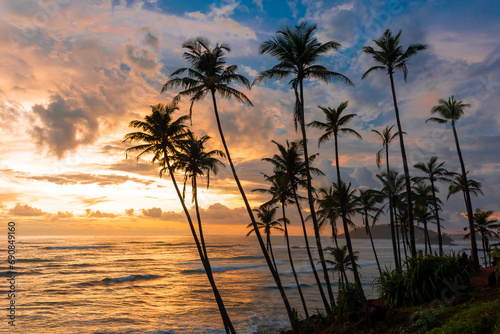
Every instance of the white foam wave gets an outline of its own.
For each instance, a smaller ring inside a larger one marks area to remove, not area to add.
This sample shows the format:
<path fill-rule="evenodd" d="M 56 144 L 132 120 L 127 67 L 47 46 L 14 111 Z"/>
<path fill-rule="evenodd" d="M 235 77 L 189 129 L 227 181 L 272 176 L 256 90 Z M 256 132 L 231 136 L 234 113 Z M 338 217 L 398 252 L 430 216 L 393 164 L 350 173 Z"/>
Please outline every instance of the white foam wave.
<path fill-rule="evenodd" d="M 148 274 L 144 275 L 131 275 L 126 277 L 110 278 L 106 278 L 101 281 L 107 283 L 116 282 L 123 282 L 130 281 L 145 280 L 159 278 L 160 276 Z"/>

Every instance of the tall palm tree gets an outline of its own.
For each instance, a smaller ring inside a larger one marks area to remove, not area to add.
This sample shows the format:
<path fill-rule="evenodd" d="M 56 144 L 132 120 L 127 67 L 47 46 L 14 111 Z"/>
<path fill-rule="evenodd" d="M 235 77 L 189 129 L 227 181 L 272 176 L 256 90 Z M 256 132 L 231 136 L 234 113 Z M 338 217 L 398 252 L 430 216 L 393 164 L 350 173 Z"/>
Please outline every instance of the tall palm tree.
<path fill-rule="evenodd" d="M 302 226 L 306 248 L 311 268 L 325 308 L 328 309 L 329 305 L 316 269 L 309 243 L 305 222 L 300 204 L 300 199 L 297 192 L 299 187 L 303 187 L 307 185 L 306 178 L 306 172 L 305 163 L 302 158 L 303 142 L 301 141 L 286 142 L 286 147 L 273 140 L 272 142 L 278 147 L 279 154 L 274 154 L 272 158 L 263 158 L 262 160 L 269 162 L 274 166 L 275 173 L 283 173 L 287 175 L 287 178 L 290 183 L 293 199 L 297 207 Z M 317 175 L 324 175 L 318 168 L 310 167 L 310 173 Z M 309 156 L 309 162 L 312 163 L 318 154 Z"/>
<path fill-rule="evenodd" d="M 266 181 L 271 182 L 271 187 L 268 189 L 254 189 L 253 191 L 270 194 L 273 198 L 267 203 L 279 203 L 282 209 L 282 219 L 284 227 L 284 233 L 287 247 L 287 251 L 292 271 L 302 304 L 306 318 L 309 318 L 308 310 L 296 272 L 291 251 L 288 229 L 289 221 L 286 216 L 286 208 L 287 204 L 293 204 L 293 192 L 291 188 L 291 185 L 288 179 L 288 175 L 282 172 L 275 170 L 275 174 L 268 176 L 264 174 Z"/>
<path fill-rule="evenodd" d="M 248 214 L 254 227 L 257 238 L 267 264 L 282 297 L 292 327 L 296 327 L 294 313 L 289 303 L 280 281 L 278 273 L 274 270 L 273 264 L 268 254 L 250 205 L 237 174 L 228 149 L 222 128 L 217 106 L 216 93 L 226 98 L 232 98 L 249 105 L 253 105 L 246 95 L 229 85 L 237 82 L 248 88 L 252 87 L 250 83 L 244 76 L 237 74 L 237 65 L 226 66 L 225 55 L 231 51 L 227 44 L 217 44 L 214 48 L 210 48 L 210 43 L 206 38 L 198 37 L 198 38 L 186 41 L 182 47 L 188 50 L 183 55 L 187 62 L 189 67 L 179 69 L 173 72 L 170 80 L 166 82 L 162 89 L 162 92 L 173 87 L 181 87 L 185 90 L 178 93 L 174 100 L 178 101 L 184 96 L 191 96 L 191 112 L 194 103 L 203 99 L 206 95 L 210 94 L 221 140 L 234 178 L 243 200 Z M 183 73 L 187 73 L 185 77 L 180 77 Z"/>
<path fill-rule="evenodd" d="M 461 169 L 462 177 L 464 181 L 464 191 L 466 199 L 466 207 L 470 230 L 471 232 L 471 252 L 473 263 L 479 268 L 479 261 L 475 235 L 472 205 L 470 197 L 470 192 L 467 180 L 467 175 L 460 147 L 457 133 L 455 123 L 461 118 L 464 113 L 464 109 L 471 106 L 460 101 L 455 100 L 454 96 L 450 96 L 448 100 L 440 99 L 438 100 L 439 104 L 435 106 L 431 109 L 431 114 L 437 114 L 441 117 L 431 117 L 426 122 L 430 121 L 442 124 L 450 123 L 453 131 L 457 152 L 459 158 Z"/>
<path fill-rule="evenodd" d="M 454 174 L 454 178 L 449 186 L 447 200 L 450 196 L 459 192 L 462 192 L 464 196 L 464 200 L 466 202 L 464 181 L 461 174 Z M 468 178 L 467 181 L 470 193 L 476 196 L 480 194 L 484 196 L 484 194 L 482 191 L 482 186 L 481 182 Z"/>
<path fill-rule="evenodd" d="M 318 196 L 316 200 L 318 205 L 317 213 L 318 221 L 320 229 L 324 226 L 329 223 L 331 225 L 332 233 L 332 237 L 335 243 L 336 247 L 339 247 L 338 242 L 337 235 L 338 237 L 337 219 L 341 216 L 339 200 L 338 195 L 339 195 L 338 188 L 336 184 L 332 184 L 329 188 L 321 187 L 318 191 Z M 336 187 L 334 190 L 334 185 Z"/>
<path fill-rule="evenodd" d="M 141 130 L 136 132 L 132 132 L 125 135 L 124 141 L 135 142 L 139 142 L 140 144 L 127 149 L 125 153 L 141 151 L 136 158 L 138 158 L 144 155 L 153 155 L 152 162 L 159 162 L 162 168 L 160 170 L 160 178 L 162 175 L 163 171 L 167 170 L 174 186 L 176 192 L 188 221 L 199 255 L 213 291 L 224 325 L 226 333 L 236 333 L 228 315 L 221 297 L 214 280 L 210 265 L 206 257 L 196 233 L 196 231 L 183 197 L 180 191 L 175 178 L 174 169 L 172 165 L 172 157 L 178 153 L 178 145 L 187 138 L 184 122 L 189 118 L 186 116 L 182 116 L 177 119 L 173 119 L 173 114 L 178 108 L 174 105 L 165 105 L 159 104 L 152 106 L 152 114 L 145 116 L 144 120 L 134 120 L 130 122 L 129 127 L 135 128 Z"/>
<path fill-rule="evenodd" d="M 416 178 L 414 183 L 412 187 L 413 195 L 415 206 L 415 219 L 420 222 L 424 225 L 424 234 L 425 254 L 427 254 L 427 244 L 432 254 L 432 251 L 428 229 L 428 223 L 435 220 L 435 213 L 428 210 L 433 202 L 434 198 L 432 192 L 432 187 L 430 184 L 426 184 L 422 179 Z M 442 203 L 439 197 L 436 201 L 436 205 L 438 205 L 436 210 L 441 210 L 440 204 Z M 416 213 L 418 208 L 418 214 Z"/>
<path fill-rule="evenodd" d="M 344 285 L 348 283 L 348 280 L 346 272 L 349 270 L 352 271 L 353 269 L 350 257 L 348 253 L 347 245 L 340 247 L 328 247 L 324 249 L 329 252 L 333 259 L 331 260 L 326 260 L 329 264 L 333 266 L 332 271 L 338 273 L 339 281 L 338 288 L 339 294 L 342 289 Z M 357 260 L 358 256 L 355 253 L 355 259 Z"/>
<path fill-rule="evenodd" d="M 372 56 L 375 61 L 379 64 L 370 68 L 363 74 L 362 79 L 366 78 L 368 74 L 374 71 L 381 70 L 387 73 L 389 77 L 395 113 L 399 136 L 402 159 L 406 183 L 406 191 L 408 206 L 408 213 L 411 249 L 412 256 L 416 256 L 413 216 L 413 205 L 411 195 L 411 188 L 409 171 L 403 135 L 404 133 L 402 129 L 397 101 L 396 93 L 394 83 L 394 73 L 398 70 L 403 72 L 405 82 L 406 82 L 408 70 L 407 67 L 409 59 L 420 51 L 426 49 L 426 45 L 422 44 L 411 44 L 405 52 L 400 44 L 401 30 L 394 37 L 388 28 L 380 38 L 374 40 L 379 49 L 377 50 L 370 46 L 363 47 L 364 53 Z"/>
<path fill-rule="evenodd" d="M 248 224 L 247 228 L 251 228 L 251 229 L 246 236 L 252 235 L 252 232 L 256 232 L 262 229 L 266 237 L 266 249 L 267 253 L 271 256 L 274 268 L 277 272 L 277 267 L 272 247 L 271 236 L 272 230 L 276 230 L 283 231 L 282 225 L 280 221 L 275 218 L 276 212 L 279 208 L 278 206 L 272 206 L 272 203 L 266 203 L 258 208 L 253 210 L 257 213 L 257 217 L 259 218 L 259 222 L 257 224 L 257 230 L 252 223 Z"/>
<path fill-rule="evenodd" d="M 376 157 L 376 165 L 380 168 L 382 157 L 382 152 L 385 151 L 386 169 L 387 174 L 391 173 L 390 172 L 389 155 L 389 148 L 390 144 L 399 134 L 398 132 L 392 133 L 392 130 L 395 125 L 390 126 L 386 126 L 381 132 L 377 130 L 372 130 L 372 132 L 376 133 L 382 141 L 382 149 L 377 152 Z M 396 236 L 394 222 L 394 213 L 393 202 L 391 196 L 391 192 L 388 193 L 389 207 L 390 225 L 394 259 L 396 268 L 400 268 L 401 264 L 398 257 L 398 253 L 396 240 Z"/>
<path fill-rule="evenodd" d="M 295 94 L 294 116 L 296 129 L 299 123 L 302 134 L 306 172 L 307 187 L 309 207 L 313 224 L 318 251 L 331 304 L 334 304 L 334 298 L 328 275 L 321 242 L 318 223 L 315 211 L 310 168 L 308 157 L 307 138 L 304 113 L 305 108 L 303 84 L 305 79 L 318 79 L 325 82 L 330 82 L 336 80 L 347 84 L 354 85 L 347 77 L 339 73 L 327 70 L 324 66 L 317 64 L 318 60 L 329 52 L 337 50 L 341 45 L 333 40 L 321 44 L 314 35 L 317 26 L 304 22 L 292 28 L 287 26 L 277 32 L 275 36 L 261 44 L 259 50 L 260 54 L 268 53 L 280 62 L 270 69 L 260 73 L 255 80 L 259 82 L 268 79 L 281 79 L 292 77 L 290 82 Z M 325 305 L 327 313 L 331 313 L 330 307 Z"/>
<path fill-rule="evenodd" d="M 174 161 L 173 166 L 174 170 L 184 170 L 184 176 L 183 199 L 185 198 L 185 192 L 188 179 L 191 179 L 192 199 L 194 201 L 198 225 L 200 239 L 205 258 L 208 262 L 208 256 L 202 226 L 198 200 L 198 192 L 197 177 L 207 176 L 207 190 L 210 183 L 210 172 L 216 176 L 219 167 L 224 165 L 217 157 L 225 157 L 225 154 L 219 150 L 206 151 L 204 145 L 211 138 L 206 135 L 200 138 L 196 138 L 192 132 L 188 131 L 185 139 L 180 142 L 180 150 L 174 157 Z"/>
<path fill-rule="evenodd" d="M 439 216 L 438 203 L 438 199 L 436 194 L 439 190 L 436 186 L 436 182 L 451 182 L 451 178 L 455 173 L 450 172 L 443 167 L 446 162 L 437 163 L 438 157 L 433 155 L 427 163 L 418 163 L 414 165 L 415 168 L 422 171 L 426 176 L 419 178 L 429 181 L 430 183 L 432 194 L 432 201 L 434 209 L 434 215 L 436 219 L 438 237 L 439 249 L 439 255 L 442 256 L 443 252 L 441 225 Z"/>
<path fill-rule="evenodd" d="M 344 113 L 348 105 L 348 101 L 344 101 L 336 108 L 318 106 L 324 113 L 326 118 L 326 122 L 314 121 L 308 124 L 309 126 L 324 130 L 324 134 L 319 139 L 318 146 L 330 139 L 333 135 L 335 146 L 335 154 L 337 178 L 337 184 L 342 184 L 340 173 L 338 142 L 338 136 L 341 134 L 351 134 L 361 139 L 362 138 L 360 134 L 346 125 L 357 115 L 355 114 L 346 114 Z M 340 204 L 341 214 L 344 230 L 347 245 L 353 266 L 353 271 L 355 282 L 363 292 L 361 282 L 355 261 L 354 254 L 348 228 L 345 204 L 346 199 L 342 197 L 342 192 L 340 192 Z"/>
<path fill-rule="evenodd" d="M 477 208 L 474 213 L 474 220 L 477 231 L 481 234 L 484 259 L 485 267 L 488 266 L 487 257 L 487 249 L 488 237 L 494 237 L 499 238 L 500 236 L 497 231 L 500 227 L 497 218 L 490 219 L 490 217 L 494 211 L 492 210 L 484 211 Z M 471 233 L 470 232 L 464 236 L 464 239 L 470 237 Z"/>
<path fill-rule="evenodd" d="M 366 232 L 370 239 L 373 251 L 377 264 L 380 275 L 382 272 L 380 264 L 374 244 L 372 236 L 369 222 L 369 218 L 371 218 L 374 225 L 381 211 L 381 210 L 377 205 L 381 203 L 383 199 L 381 192 L 371 189 L 359 189 L 359 195 L 355 197 L 358 204 L 357 212 L 361 214 L 363 217 Z"/>

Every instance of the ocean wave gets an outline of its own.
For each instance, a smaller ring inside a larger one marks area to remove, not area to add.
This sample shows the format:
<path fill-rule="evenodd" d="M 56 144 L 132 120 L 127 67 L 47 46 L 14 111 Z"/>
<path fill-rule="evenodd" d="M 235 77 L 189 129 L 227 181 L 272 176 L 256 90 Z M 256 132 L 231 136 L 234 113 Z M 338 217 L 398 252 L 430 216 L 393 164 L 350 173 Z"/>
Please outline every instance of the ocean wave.
<path fill-rule="evenodd" d="M 288 289 L 295 289 L 297 288 L 297 284 L 293 283 L 295 284 L 291 284 L 283 285 L 283 288 Z M 277 286 L 275 283 L 266 283 L 266 288 L 274 289 L 278 287 Z M 302 282 L 300 282 L 300 286 L 302 287 L 306 287 L 310 286 L 310 284 Z"/>
<path fill-rule="evenodd" d="M 161 276 L 149 274 L 145 274 L 147 275 L 131 275 L 126 277 L 110 278 L 106 278 L 102 280 L 102 282 L 107 283 L 112 283 L 114 282 L 119 283 L 129 281 L 146 280 L 160 278 Z"/>
<path fill-rule="evenodd" d="M 360 266 L 366 266 L 377 265 L 377 262 L 376 261 L 373 261 L 369 262 L 358 262 L 357 265 Z"/>
<path fill-rule="evenodd" d="M 222 266 L 216 267 L 212 266 L 212 272 L 220 273 L 223 272 L 235 270 L 241 270 L 267 266 L 267 263 L 259 263 L 255 264 L 233 264 Z M 194 269 L 189 269 L 181 270 L 181 273 L 186 274 L 203 273 L 205 272 L 204 268 L 198 268 Z M 276 265 L 281 265 L 285 263 L 282 261 L 276 261 Z"/>
<path fill-rule="evenodd" d="M 51 249 L 49 250 L 56 249 L 96 249 L 105 248 L 109 248 L 109 246 L 53 246 L 49 247 L 45 247 L 44 249 Z"/>

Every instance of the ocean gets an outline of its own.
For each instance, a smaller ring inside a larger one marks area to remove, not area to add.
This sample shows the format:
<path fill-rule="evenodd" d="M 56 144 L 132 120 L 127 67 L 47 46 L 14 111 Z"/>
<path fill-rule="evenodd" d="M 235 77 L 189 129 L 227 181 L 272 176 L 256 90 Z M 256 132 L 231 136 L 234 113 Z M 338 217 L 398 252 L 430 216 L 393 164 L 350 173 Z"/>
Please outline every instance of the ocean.
<path fill-rule="evenodd" d="M 35 333 L 39 334 L 62 333 L 116 334 L 127 333 L 173 334 L 178 333 L 224 333 L 220 316 L 211 290 L 197 253 L 192 237 L 186 236 L 122 237 L 18 237 L 16 244 L 16 316 L 15 327 L 7 326 L 8 288 L 6 281 L 10 275 L 4 260 L 0 268 L 2 283 L 0 292 L 3 302 L 0 327 L 0 333 Z M 275 333 L 288 326 L 288 319 L 278 291 L 262 255 L 255 236 L 206 236 L 208 251 L 217 284 L 231 319 L 238 333 Z M 303 237 L 293 236 L 291 240 L 294 261 L 310 314 L 322 306 L 305 250 Z M 290 303 L 304 315 L 290 267 L 283 236 L 273 236 L 272 240 L 279 271 Z M 358 252 L 361 278 L 367 298 L 375 298 L 377 294 L 372 282 L 379 275 L 369 240 L 354 239 L 354 247 Z M 392 267 L 392 250 L 390 240 L 374 240 L 382 266 Z M 457 246 L 445 247 L 445 251 L 467 249 L 467 243 L 460 241 Z M 323 247 L 333 245 L 330 237 L 323 237 Z M 337 276 L 332 280 L 334 292 L 338 289 Z M 3 243 L 2 251 L 7 255 L 7 243 Z M 317 257 L 316 247 L 312 253 Z"/>

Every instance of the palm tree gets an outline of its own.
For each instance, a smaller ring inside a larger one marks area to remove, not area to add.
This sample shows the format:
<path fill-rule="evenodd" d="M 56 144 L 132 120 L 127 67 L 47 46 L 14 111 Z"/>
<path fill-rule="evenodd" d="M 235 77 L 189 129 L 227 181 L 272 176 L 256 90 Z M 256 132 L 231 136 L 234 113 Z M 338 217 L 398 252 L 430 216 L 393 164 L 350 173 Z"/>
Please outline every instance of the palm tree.
<path fill-rule="evenodd" d="M 344 284 L 348 283 L 348 280 L 346 272 L 348 270 L 352 271 L 353 269 L 351 261 L 351 257 L 349 256 L 348 251 L 347 245 L 345 245 L 341 247 L 328 247 L 324 250 L 329 251 L 333 259 L 334 260 L 326 260 L 329 264 L 333 266 L 332 271 L 338 273 L 339 281 L 338 290 L 339 294 Z M 355 259 L 357 260 L 358 256 L 355 253 Z"/>
<path fill-rule="evenodd" d="M 253 233 L 251 232 L 256 232 L 262 229 L 266 237 L 266 252 L 271 256 L 275 272 L 277 271 L 277 267 L 273 252 L 271 240 L 271 234 L 272 230 L 276 230 L 283 231 L 282 225 L 276 217 L 275 219 L 276 211 L 280 208 L 277 206 L 272 207 L 272 203 L 266 203 L 258 208 L 253 210 L 257 213 L 257 217 L 259 218 L 259 222 L 257 222 L 257 230 L 251 222 L 247 227 L 252 229 L 247 233 L 247 237 Z"/>
<path fill-rule="evenodd" d="M 313 260 L 306 229 L 305 222 L 300 204 L 299 196 L 297 193 L 299 186 L 306 186 L 306 174 L 305 163 L 301 157 L 303 146 L 303 141 L 294 141 L 292 142 L 286 141 L 286 147 L 273 140 L 272 142 L 278 147 L 279 154 L 274 154 L 272 158 L 263 158 L 262 160 L 269 162 L 274 166 L 275 173 L 283 173 L 287 175 L 287 178 L 290 183 L 293 199 L 297 207 L 302 226 L 306 248 L 311 268 L 316 281 L 317 286 L 326 309 L 328 309 L 329 304 L 324 292 Z M 310 172 L 316 175 L 320 175 L 324 174 L 318 169 L 310 166 Z M 312 163 L 318 154 L 309 157 L 309 162 Z"/>
<path fill-rule="evenodd" d="M 336 247 L 339 247 L 337 238 L 338 234 L 338 229 L 336 224 L 337 220 L 341 215 L 338 195 L 338 187 L 336 184 L 332 184 L 329 188 L 321 187 L 318 191 L 318 196 L 316 200 L 318 205 L 317 213 L 318 221 L 320 229 L 328 223 L 331 225 L 332 233 L 332 237 L 335 243 Z"/>
<path fill-rule="evenodd" d="M 286 216 L 286 204 L 293 204 L 293 192 L 287 174 L 275 170 L 275 174 L 270 176 L 264 175 L 267 181 L 271 182 L 271 187 L 268 189 L 254 189 L 253 191 L 270 194 L 272 197 L 268 204 L 279 203 L 282 209 L 282 220 L 284 224 L 284 231 L 288 255 L 292 271 L 294 278 L 304 310 L 306 318 L 309 318 L 309 316 L 305 300 L 296 272 L 292 256 L 288 232 L 288 228 L 289 221 Z"/>
<path fill-rule="evenodd" d="M 371 243 L 373 252 L 377 263 L 378 269 L 380 274 L 382 274 L 382 271 L 374 244 L 372 236 L 369 222 L 369 218 L 372 218 L 374 225 L 381 211 L 381 209 L 376 205 L 381 203 L 383 200 L 381 192 L 371 189 L 359 189 L 359 194 L 356 199 L 358 206 L 357 212 L 361 214 L 363 217 L 366 232 L 369 236 Z M 375 215 L 371 214 L 375 212 Z"/>
<path fill-rule="evenodd" d="M 192 200 L 194 201 L 198 223 L 199 234 L 205 258 L 208 260 L 208 256 L 206 248 L 199 209 L 197 185 L 197 176 L 201 177 L 206 174 L 207 178 L 207 190 L 210 183 L 210 171 L 216 176 L 219 166 L 223 166 L 222 162 L 215 157 L 225 157 L 225 154 L 219 150 L 214 150 L 206 152 L 204 145 L 211 138 L 206 135 L 200 138 L 196 138 L 192 132 L 188 130 L 186 139 L 180 142 L 180 150 L 175 156 L 173 166 L 174 170 L 184 170 L 184 176 L 183 199 L 185 198 L 185 192 L 188 179 L 191 179 L 192 195 Z"/>
<path fill-rule="evenodd" d="M 226 66 L 225 55 L 231 51 L 227 44 L 216 44 L 215 48 L 210 47 L 209 41 L 201 37 L 186 41 L 182 47 L 188 50 L 183 55 L 187 62 L 189 67 L 179 69 L 173 72 L 170 80 L 166 82 L 162 89 L 162 92 L 172 87 L 182 86 L 183 90 L 173 100 L 178 101 L 183 96 L 191 96 L 191 112 L 194 103 L 203 99 L 207 94 L 211 95 L 213 107 L 220 136 L 234 178 L 243 200 L 262 251 L 265 257 L 266 262 L 278 288 L 288 314 L 292 327 L 295 327 L 294 313 L 289 303 L 280 281 L 278 273 L 274 270 L 273 264 L 268 254 L 251 208 L 237 174 L 228 149 L 221 125 L 216 98 L 216 93 L 226 98 L 232 98 L 249 105 L 253 105 L 245 94 L 230 86 L 233 83 L 242 83 L 247 89 L 251 87 L 250 82 L 243 76 L 237 73 L 237 65 Z M 184 73 L 188 74 L 184 77 L 178 77 Z"/>
<path fill-rule="evenodd" d="M 439 123 L 441 124 L 450 123 L 453 131 L 456 146 L 461 168 L 462 176 L 464 183 L 464 192 L 466 199 L 465 203 L 469 222 L 469 226 L 471 233 L 471 252 L 473 263 L 479 268 L 479 262 L 476 241 L 474 229 L 474 225 L 472 205 L 470 197 L 470 193 L 467 180 L 467 175 L 460 147 L 457 133 L 455 125 L 456 121 L 458 121 L 464 113 L 464 109 L 470 106 L 469 104 L 465 104 L 461 101 L 456 101 L 453 95 L 447 99 L 449 100 L 440 99 L 438 100 L 439 104 L 435 106 L 431 109 L 431 114 L 437 114 L 441 117 L 432 117 L 427 120 L 426 123 L 429 121 Z"/>
<path fill-rule="evenodd" d="M 302 134 L 306 172 L 306 177 L 309 207 L 313 223 L 318 252 L 323 270 L 328 293 L 331 304 L 334 304 L 334 298 L 329 279 L 320 238 L 319 228 L 314 206 L 314 197 L 312 191 L 312 185 L 310 167 L 308 158 L 307 138 L 304 115 L 305 107 L 303 85 L 305 79 L 317 79 L 326 82 L 337 80 L 353 86 L 349 79 L 340 73 L 329 71 L 324 66 L 317 64 L 318 60 L 329 52 L 337 50 L 341 45 L 333 40 L 322 44 L 314 35 L 317 26 L 304 22 L 292 28 L 288 26 L 277 32 L 276 36 L 262 43 L 259 49 L 260 54 L 268 53 L 280 62 L 270 69 L 260 73 L 256 79 L 259 83 L 267 79 L 282 79 L 292 76 L 291 84 L 295 94 L 294 120 L 296 129 L 299 123 Z M 327 313 L 331 313 L 330 307 L 325 305 Z"/>
<path fill-rule="evenodd" d="M 474 213 L 474 220 L 477 231 L 481 234 L 483 250 L 485 266 L 485 268 L 488 264 L 487 259 L 488 237 L 494 237 L 499 238 L 500 236 L 496 231 L 500 228 L 500 224 L 496 218 L 490 219 L 490 216 L 493 214 L 494 210 L 483 211 L 477 208 Z M 464 239 L 470 237 L 471 233 L 470 232 L 464 236 Z"/>
<path fill-rule="evenodd" d="M 451 182 L 451 178 L 455 173 L 450 172 L 443 167 L 446 162 L 437 163 L 438 157 L 433 155 L 427 163 L 418 163 L 414 165 L 415 168 L 421 170 L 426 176 L 420 178 L 430 182 L 432 194 L 432 201 L 434 209 L 434 215 L 436 219 L 438 237 L 439 249 L 439 255 L 442 256 L 443 254 L 442 236 L 440 218 L 439 219 L 438 200 L 436 193 L 439 191 L 435 184 L 437 182 Z"/>
<path fill-rule="evenodd" d="M 465 192 L 464 181 L 461 174 L 454 174 L 454 178 L 449 186 L 447 200 L 450 196 L 459 192 L 462 192 L 464 197 L 464 201 L 466 201 Z M 472 195 L 473 193 L 477 197 L 479 193 L 484 196 L 484 194 L 481 189 L 483 185 L 478 181 L 468 178 L 467 180 L 469 191 Z"/>
<path fill-rule="evenodd" d="M 224 325 L 226 333 L 236 333 L 228 315 L 219 292 L 216 286 L 212 273 L 210 265 L 206 257 L 196 233 L 192 220 L 176 181 L 174 171 L 172 164 L 172 159 L 178 152 L 178 146 L 187 136 L 184 123 L 188 118 L 187 116 L 182 116 L 175 120 L 171 115 L 178 109 L 175 104 L 167 106 L 160 104 L 152 106 L 152 114 L 145 116 L 144 120 L 134 120 L 130 122 L 129 126 L 141 130 L 136 132 L 125 134 L 124 141 L 135 142 L 139 142 L 142 144 L 128 148 L 125 153 L 140 151 L 137 158 L 139 158 L 144 155 L 153 155 L 152 162 L 159 162 L 162 168 L 160 170 L 160 178 L 164 170 L 168 171 L 176 192 L 188 221 L 201 260 L 215 296 Z"/>
<path fill-rule="evenodd" d="M 358 132 L 346 126 L 357 114 L 343 114 L 348 105 L 348 101 L 345 101 L 336 108 L 318 106 L 324 113 L 326 118 L 326 122 L 314 121 L 307 125 L 323 130 L 324 130 L 324 134 L 319 138 L 318 146 L 329 139 L 333 136 L 335 145 L 335 157 L 336 161 L 337 183 L 341 184 L 342 182 L 340 174 L 338 140 L 339 134 L 351 134 L 361 139 L 361 137 Z M 346 241 L 353 266 L 353 271 L 355 282 L 363 292 L 361 282 L 355 263 L 354 254 L 350 237 L 347 223 L 345 203 L 346 199 L 342 197 L 342 192 L 340 192 L 340 204 L 341 214 Z"/>
<path fill-rule="evenodd" d="M 382 157 L 382 152 L 385 151 L 386 169 L 388 175 L 390 171 L 389 156 L 389 147 L 391 142 L 399 135 L 398 132 L 392 134 L 392 130 L 395 125 L 391 125 L 393 126 L 388 126 L 380 132 L 377 130 L 372 130 L 372 132 L 376 133 L 382 141 L 382 149 L 379 150 L 376 155 L 376 163 L 378 168 L 380 168 Z M 391 232 L 391 236 L 393 248 L 394 259 L 396 268 L 399 268 L 401 264 L 399 260 L 398 255 L 396 240 L 396 236 L 394 222 L 394 213 L 393 202 L 391 198 L 391 194 L 389 191 L 388 195 L 389 203 L 390 226 Z"/>
<path fill-rule="evenodd" d="M 366 78 L 368 74 L 374 71 L 381 70 L 387 73 L 390 79 L 390 83 L 397 125 L 406 184 L 406 191 L 408 206 L 408 213 L 411 250 L 412 256 L 416 256 L 413 216 L 413 209 L 412 205 L 410 177 L 408 166 L 403 135 L 404 133 L 402 129 L 394 84 L 394 74 L 396 70 L 402 71 L 406 82 L 408 70 L 407 65 L 410 58 L 420 51 L 426 49 L 426 45 L 420 44 L 411 44 L 404 53 L 399 40 L 402 32 L 400 31 L 394 37 L 388 28 L 379 39 L 374 40 L 380 50 L 376 50 L 370 46 L 363 47 L 363 51 L 367 54 L 372 56 L 375 61 L 380 65 L 373 66 L 363 74 L 362 79 Z"/>
<path fill-rule="evenodd" d="M 427 243 L 432 254 L 432 251 L 428 229 L 427 223 L 431 221 L 436 219 L 434 212 L 429 212 L 428 208 L 429 208 L 434 199 L 432 192 L 432 187 L 430 184 L 426 184 L 421 178 L 416 178 L 414 183 L 412 187 L 415 206 L 415 216 L 416 220 L 421 222 L 424 226 L 424 234 L 425 254 L 427 254 Z M 438 205 L 443 203 L 438 198 L 436 201 L 437 209 L 435 210 L 439 210 L 442 208 Z M 418 208 L 418 214 L 416 213 Z"/>

